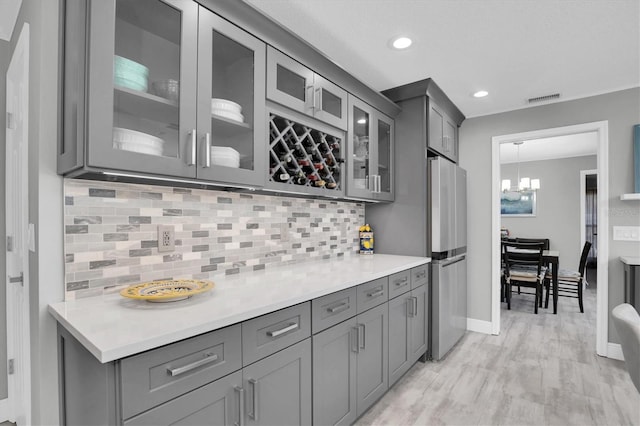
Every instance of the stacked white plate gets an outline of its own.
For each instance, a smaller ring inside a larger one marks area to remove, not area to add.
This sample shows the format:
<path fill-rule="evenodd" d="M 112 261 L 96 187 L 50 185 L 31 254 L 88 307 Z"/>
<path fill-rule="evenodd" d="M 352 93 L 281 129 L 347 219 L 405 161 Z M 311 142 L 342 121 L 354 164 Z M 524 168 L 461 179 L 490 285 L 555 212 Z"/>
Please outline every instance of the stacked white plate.
<path fill-rule="evenodd" d="M 211 98 L 211 114 L 216 116 L 225 118 L 242 123 L 244 123 L 244 117 L 242 114 L 242 109 L 241 105 L 229 100 L 217 98 Z"/>
<path fill-rule="evenodd" d="M 140 153 L 159 156 L 163 155 L 163 149 L 164 141 L 161 139 L 154 136 L 133 130 L 115 127 L 113 129 L 113 147 L 117 149 L 125 150 Z"/>
<path fill-rule="evenodd" d="M 235 168 L 239 168 L 240 160 L 240 156 L 239 152 L 234 149 L 230 147 L 225 147 L 211 146 L 211 162 L 215 165 L 228 167 Z"/>

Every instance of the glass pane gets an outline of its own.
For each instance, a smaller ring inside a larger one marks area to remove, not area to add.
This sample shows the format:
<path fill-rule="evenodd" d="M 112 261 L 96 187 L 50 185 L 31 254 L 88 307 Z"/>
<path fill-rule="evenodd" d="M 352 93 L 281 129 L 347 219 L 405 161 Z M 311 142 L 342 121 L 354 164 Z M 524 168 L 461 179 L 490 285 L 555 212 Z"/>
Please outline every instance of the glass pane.
<path fill-rule="evenodd" d="M 385 192 L 391 192 L 391 129 L 389 124 L 378 119 L 378 173 L 380 176 L 380 184 L 381 186 L 380 191 Z"/>
<path fill-rule="evenodd" d="M 116 11 L 114 74 L 114 115 L 113 148 L 157 156 L 178 157 L 179 125 L 180 119 L 179 112 L 181 12 L 158 0 L 116 0 Z"/>
<path fill-rule="evenodd" d="M 370 151 L 369 142 L 369 126 L 370 118 L 368 113 L 354 106 L 353 115 L 353 165 L 354 187 L 358 189 L 365 189 L 369 188 L 369 155 Z"/>
<path fill-rule="evenodd" d="M 211 121 L 212 137 L 212 146 L 211 159 L 213 165 L 254 170 L 254 139 L 253 134 L 254 112 L 254 51 L 219 32 L 213 30 L 212 65 Z"/>
<path fill-rule="evenodd" d="M 298 99 L 304 102 L 306 101 L 306 82 L 305 78 L 278 64 L 277 69 L 277 77 L 276 86 L 278 90 Z"/>
<path fill-rule="evenodd" d="M 338 96 L 335 95 L 326 89 L 322 88 L 322 104 L 320 107 L 322 110 L 330 114 L 339 118 L 342 118 L 342 99 Z"/>

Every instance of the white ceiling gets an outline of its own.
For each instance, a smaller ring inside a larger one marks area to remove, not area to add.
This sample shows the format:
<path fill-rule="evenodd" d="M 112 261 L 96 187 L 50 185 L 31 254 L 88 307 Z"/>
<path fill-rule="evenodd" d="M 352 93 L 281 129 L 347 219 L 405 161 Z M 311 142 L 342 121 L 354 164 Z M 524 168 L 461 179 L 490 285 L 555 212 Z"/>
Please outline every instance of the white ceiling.
<path fill-rule="evenodd" d="M 558 137 L 543 138 L 525 141 L 519 146 L 519 154 L 518 151 L 518 146 L 512 143 L 505 143 L 500 145 L 500 163 L 504 164 L 509 163 L 522 162 L 535 161 L 591 155 L 597 155 L 597 150 L 598 136 L 596 132 L 578 134 Z"/>
<path fill-rule="evenodd" d="M 16 20 L 20 7 L 22 0 L 0 0 L 0 39 L 7 41 L 9 41 L 15 25 Z"/>
<path fill-rule="evenodd" d="M 585 97 L 640 86 L 640 1 L 636 0 L 245 0 L 291 30 L 359 79 L 378 91 L 430 77 L 436 82 L 468 118 L 528 107 L 526 99 L 560 92 L 559 101 Z M 396 35 L 407 35 L 413 39 L 413 45 L 405 51 L 395 51 L 388 47 L 389 40 Z M 481 88 L 490 92 L 488 98 L 476 99 L 470 95 Z"/>

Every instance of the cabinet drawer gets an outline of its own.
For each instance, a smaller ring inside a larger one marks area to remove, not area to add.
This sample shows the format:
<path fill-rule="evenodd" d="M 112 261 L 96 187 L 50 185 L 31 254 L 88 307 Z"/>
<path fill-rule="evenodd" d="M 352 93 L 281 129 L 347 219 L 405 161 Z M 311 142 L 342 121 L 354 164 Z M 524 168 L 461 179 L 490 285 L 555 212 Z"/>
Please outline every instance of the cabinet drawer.
<path fill-rule="evenodd" d="M 120 371 L 122 394 L 122 404 L 123 418 L 125 419 L 181 395 L 241 368 L 241 328 L 239 324 L 195 337 L 124 359 L 120 363 Z"/>
<path fill-rule="evenodd" d="M 310 336 L 311 332 L 310 302 L 301 304 L 262 316 L 242 323 L 242 337 L 243 365 L 247 365 L 296 343 Z"/>
<path fill-rule="evenodd" d="M 354 287 L 337 292 L 312 300 L 312 332 L 316 333 L 356 315 L 357 311 L 356 294 L 356 287 Z"/>
<path fill-rule="evenodd" d="M 429 276 L 429 266 L 430 265 L 427 264 L 417 267 L 411 269 L 411 289 L 414 289 L 422 285 L 428 284 Z"/>
<path fill-rule="evenodd" d="M 357 293 L 356 297 L 357 303 L 357 313 L 361 313 L 382 303 L 388 301 L 388 277 L 384 277 L 360 285 L 356 287 Z"/>
<path fill-rule="evenodd" d="M 389 299 L 393 298 L 406 292 L 411 289 L 410 274 L 410 270 L 406 270 L 389 276 Z"/>

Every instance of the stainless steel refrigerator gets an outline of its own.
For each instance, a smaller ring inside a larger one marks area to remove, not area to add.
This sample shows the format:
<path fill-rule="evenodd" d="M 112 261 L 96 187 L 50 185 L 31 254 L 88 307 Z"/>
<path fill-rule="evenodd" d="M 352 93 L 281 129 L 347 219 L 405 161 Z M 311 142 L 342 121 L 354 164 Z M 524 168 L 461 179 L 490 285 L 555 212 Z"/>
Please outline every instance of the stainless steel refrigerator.
<path fill-rule="evenodd" d="M 466 332 L 467 310 L 467 279 L 466 238 L 467 210 L 466 171 L 444 157 L 431 157 L 428 163 L 430 216 L 428 221 L 431 229 L 431 241 L 430 254 L 432 260 L 430 342 L 430 355 L 435 361 L 443 358 Z"/>

